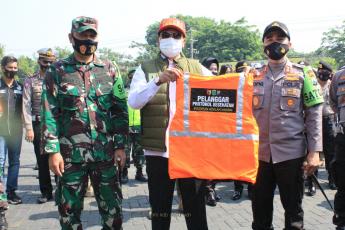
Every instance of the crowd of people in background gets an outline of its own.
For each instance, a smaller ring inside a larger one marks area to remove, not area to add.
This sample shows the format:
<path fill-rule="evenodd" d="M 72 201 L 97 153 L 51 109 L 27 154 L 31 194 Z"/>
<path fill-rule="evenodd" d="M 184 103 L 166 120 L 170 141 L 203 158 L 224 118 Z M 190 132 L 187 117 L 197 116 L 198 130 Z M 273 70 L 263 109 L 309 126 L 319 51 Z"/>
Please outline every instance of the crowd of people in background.
<path fill-rule="evenodd" d="M 82 229 L 80 218 L 85 193 L 96 198 L 104 229 L 122 229 L 122 198 L 121 185 L 128 183 L 128 172 L 131 154 L 136 168 L 135 180 L 148 183 L 152 229 L 170 229 L 173 194 L 176 185 L 180 202 L 179 208 L 185 217 L 187 228 L 196 230 L 208 229 L 205 205 L 214 206 L 222 199 L 217 193 L 216 185 L 218 181 L 195 178 L 171 179 L 168 172 L 169 153 L 166 144 L 166 131 L 171 115 L 167 104 L 169 91 L 174 90 L 179 76 L 184 72 L 205 76 L 215 76 L 235 73 L 254 74 L 253 111 L 260 131 L 259 168 L 255 184 L 233 179 L 234 187 L 232 201 L 242 199 L 245 184 L 252 203 L 253 218 L 252 229 L 272 229 L 274 190 L 278 187 L 282 204 L 285 210 L 285 229 L 304 229 L 304 219 L 302 205 L 305 183 L 308 196 L 315 196 L 316 188 L 312 177 L 317 177 L 320 152 L 324 157 L 329 189 L 338 190 L 335 197 L 335 213 L 333 222 L 338 230 L 345 229 L 345 160 L 345 136 L 344 132 L 345 116 L 345 70 L 335 72 L 332 66 L 321 60 L 314 69 L 305 61 L 295 64 L 286 57 L 291 46 L 289 30 L 285 24 L 277 21 L 270 23 L 264 31 L 262 40 L 267 60 L 266 65 L 240 60 L 234 65 L 221 63 L 214 57 L 207 57 L 201 62 L 185 57 L 182 51 L 185 45 L 187 34 L 184 22 L 174 18 L 168 18 L 161 21 L 157 34 L 159 52 L 156 58 L 144 61 L 136 69 L 130 69 L 124 83 L 117 67 L 107 60 L 99 60 L 95 54 L 98 43 L 98 23 L 95 18 L 79 17 L 73 20 L 69 38 L 75 53 L 59 61 L 51 47 L 38 50 L 39 71 L 21 83 L 15 77 L 19 67 L 17 59 L 12 56 L 4 56 L 1 61 L 0 98 L 0 229 L 7 229 L 8 225 L 5 216 L 8 204 L 17 205 L 22 203 L 22 199 L 17 195 L 23 127 L 25 140 L 33 143 L 38 167 L 38 176 L 41 195 L 36 201 L 41 204 L 51 201 L 55 195 L 62 229 Z M 321 98 L 311 98 L 304 94 L 307 87 L 312 87 L 314 93 L 320 88 Z M 305 67 L 312 69 L 316 77 L 311 86 L 307 86 L 308 73 Z M 54 194 L 49 168 L 54 174 L 57 189 Z M 4 180 L 6 159 L 8 159 L 7 181 Z M 146 163 L 147 178 L 143 171 Z"/>

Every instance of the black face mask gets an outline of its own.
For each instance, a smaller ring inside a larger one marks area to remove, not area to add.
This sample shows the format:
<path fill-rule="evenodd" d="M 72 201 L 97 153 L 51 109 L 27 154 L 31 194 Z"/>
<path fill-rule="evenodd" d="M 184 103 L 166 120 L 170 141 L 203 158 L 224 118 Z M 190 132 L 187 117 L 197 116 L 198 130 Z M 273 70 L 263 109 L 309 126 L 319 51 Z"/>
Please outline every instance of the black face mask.
<path fill-rule="evenodd" d="M 321 81 L 326 81 L 330 79 L 331 79 L 331 73 L 330 73 L 327 71 L 322 71 L 324 72 L 320 72 L 319 71 L 318 76 Z"/>
<path fill-rule="evenodd" d="M 74 37 L 73 38 L 75 44 L 73 46 L 74 50 L 81 54 L 81 55 L 88 56 L 94 54 L 95 51 L 97 50 L 98 42 L 96 42 L 92 40 L 89 39 L 85 40 L 80 40 Z"/>
<path fill-rule="evenodd" d="M 13 79 L 17 73 L 19 71 L 12 71 L 6 70 L 5 69 L 4 74 L 7 78 Z"/>
<path fill-rule="evenodd" d="M 283 44 L 278 42 L 274 42 L 264 48 L 264 52 L 270 59 L 275 60 L 279 60 L 283 58 L 287 53 L 289 51 L 289 47 L 287 44 Z"/>

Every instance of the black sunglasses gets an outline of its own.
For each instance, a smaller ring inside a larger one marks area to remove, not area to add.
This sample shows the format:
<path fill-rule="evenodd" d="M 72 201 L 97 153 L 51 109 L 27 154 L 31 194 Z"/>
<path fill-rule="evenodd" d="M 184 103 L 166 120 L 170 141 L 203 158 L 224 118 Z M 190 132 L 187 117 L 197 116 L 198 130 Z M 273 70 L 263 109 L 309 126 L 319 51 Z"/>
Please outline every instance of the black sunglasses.
<path fill-rule="evenodd" d="M 175 39 L 181 39 L 182 35 L 181 33 L 177 32 L 173 33 L 169 33 L 169 32 L 164 31 L 161 33 L 161 37 L 164 39 L 172 37 Z"/>

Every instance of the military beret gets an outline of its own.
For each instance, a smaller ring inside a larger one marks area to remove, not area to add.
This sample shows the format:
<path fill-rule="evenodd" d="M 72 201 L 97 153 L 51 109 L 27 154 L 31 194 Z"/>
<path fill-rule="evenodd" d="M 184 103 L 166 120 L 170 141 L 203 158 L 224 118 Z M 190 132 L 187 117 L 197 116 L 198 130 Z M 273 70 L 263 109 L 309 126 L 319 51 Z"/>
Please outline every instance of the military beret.
<path fill-rule="evenodd" d="M 333 72 L 332 67 L 332 66 L 327 63 L 323 61 L 320 61 L 319 64 L 318 69 L 329 70 L 327 71 Z"/>
<path fill-rule="evenodd" d="M 235 67 L 235 71 L 237 72 L 241 72 L 243 68 L 247 67 L 248 66 L 250 65 L 245 61 L 240 61 L 236 63 Z"/>
<path fill-rule="evenodd" d="M 290 35 L 289 31 L 287 27 L 284 23 L 277 21 L 273 21 L 275 22 L 270 23 L 265 29 L 263 34 L 262 41 L 264 41 L 264 39 L 267 35 L 269 33 L 273 31 L 277 31 L 278 30 L 283 32 L 288 38 L 290 41 Z"/>
<path fill-rule="evenodd" d="M 56 59 L 56 55 L 52 49 L 50 48 L 43 48 L 41 49 L 40 49 L 36 52 L 39 54 L 39 58 L 40 58 L 53 61 Z"/>
<path fill-rule="evenodd" d="M 97 33 L 98 25 L 98 23 L 96 19 L 89 17 L 81 16 L 72 20 L 72 32 L 81 33 L 87 30 L 92 30 Z"/>

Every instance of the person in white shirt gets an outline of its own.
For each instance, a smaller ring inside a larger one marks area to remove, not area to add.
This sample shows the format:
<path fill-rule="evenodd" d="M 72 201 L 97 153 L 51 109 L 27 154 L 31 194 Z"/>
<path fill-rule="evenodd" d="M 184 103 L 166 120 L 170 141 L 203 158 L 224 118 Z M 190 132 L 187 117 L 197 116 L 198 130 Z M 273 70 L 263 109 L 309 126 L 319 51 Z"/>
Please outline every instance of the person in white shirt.
<path fill-rule="evenodd" d="M 171 210 L 175 180 L 169 179 L 168 168 L 169 153 L 165 145 L 166 131 L 169 125 L 170 118 L 175 109 L 175 104 L 169 102 L 174 102 L 176 98 L 175 94 L 176 90 L 176 79 L 185 72 L 207 76 L 212 76 L 212 73 L 201 65 L 198 61 L 186 58 L 182 52 L 182 49 L 185 45 L 186 31 L 184 22 L 175 18 L 168 18 L 161 21 L 158 31 L 158 43 L 160 52 L 155 59 L 143 62 L 137 69 L 134 75 L 130 88 L 128 102 L 131 107 L 135 109 L 141 109 L 142 136 L 141 143 L 143 147 L 146 160 L 146 168 L 148 177 L 149 199 L 152 210 L 152 229 L 157 229 L 162 230 L 170 228 Z M 201 230 L 208 229 L 207 224 L 205 202 L 203 194 L 204 190 L 204 181 L 191 178 L 178 179 L 178 184 L 181 192 L 183 204 L 183 209 L 188 229 L 194 229 Z"/>

